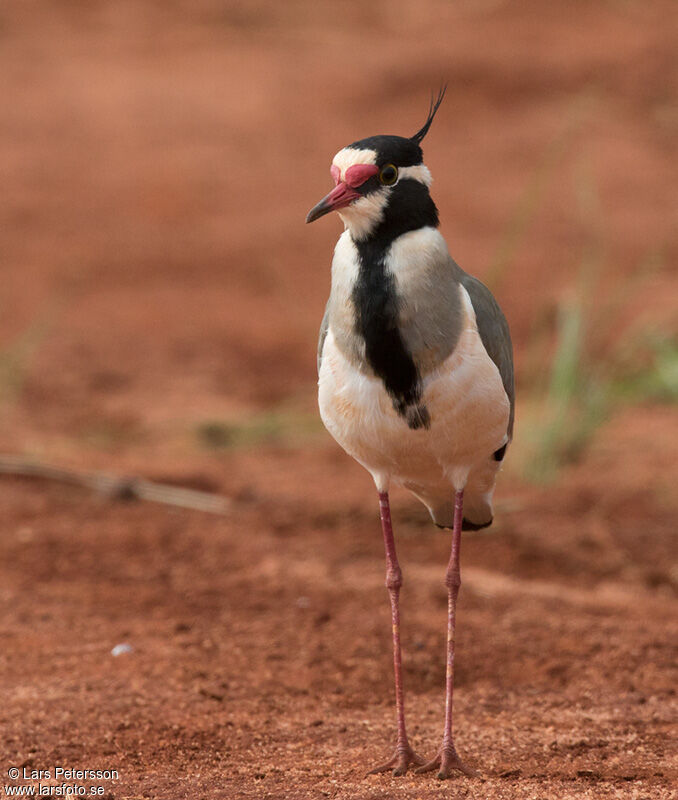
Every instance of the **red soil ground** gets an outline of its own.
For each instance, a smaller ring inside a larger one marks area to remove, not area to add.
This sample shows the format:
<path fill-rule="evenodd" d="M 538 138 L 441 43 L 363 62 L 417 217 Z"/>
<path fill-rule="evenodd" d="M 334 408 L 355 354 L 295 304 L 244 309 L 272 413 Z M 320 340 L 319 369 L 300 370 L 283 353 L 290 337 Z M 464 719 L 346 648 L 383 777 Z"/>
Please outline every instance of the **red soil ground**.
<path fill-rule="evenodd" d="M 378 132 L 411 133 L 420 126 L 430 91 L 446 76 L 451 89 L 424 148 L 450 249 L 465 269 L 484 277 L 502 250 L 508 254 L 493 283 L 513 329 L 520 377 L 529 375 L 533 334 L 576 283 L 584 255 L 599 254 L 593 307 L 622 292 L 621 312 L 609 326 L 609 341 L 634 325 L 670 325 L 676 299 L 678 88 L 675 6 L 670 2 L 280 3 L 24 2 L 0 9 L 0 68 L 7 97 L 0 120 L 0 438 L 1 449 L 73 467 L 105 469 L 219 492 L 233 499 L 225 517 L 149 504 L 115 502 L 73 487 L 6 477 L 0 481 L 0 687 L 0 787 L 10 786 L 9 767 L 118 769 L 119 781 L 98 781 L 110 798 L 667 798 L 676 796 L 676 512 L 676 410 L 647 404 L 618 412 L 600 427 L 582 459 L 545 487 L 526 483 L 508 455 L 492 529 L 464 537 L 458 642 L 458 750 L 484 777 L 439 783 L 433 776 L 362 776 L 391 750 L 393 723 L 389 614 L 376 497 L 369 478 L 314 424 L 315 347 L 338 220 L 303 226 L 304 213 L 327 191 L 332 153 L 358 137 Z M 414 745 L 426 755 L 436 748 L 443 720 L 446 535 L 432 528 L 421 505 L 395 491 L 394 519 L 405 582 L 402 598 L 406 700 Z M 232 446 L 209 448 L 199 426 L 217 420 L 231 424 Z M 516 453 L 529 428 L 527 376 L 519 396 Z M 134 650 L 114 658 L 110 649 L 124 641 Z"/>

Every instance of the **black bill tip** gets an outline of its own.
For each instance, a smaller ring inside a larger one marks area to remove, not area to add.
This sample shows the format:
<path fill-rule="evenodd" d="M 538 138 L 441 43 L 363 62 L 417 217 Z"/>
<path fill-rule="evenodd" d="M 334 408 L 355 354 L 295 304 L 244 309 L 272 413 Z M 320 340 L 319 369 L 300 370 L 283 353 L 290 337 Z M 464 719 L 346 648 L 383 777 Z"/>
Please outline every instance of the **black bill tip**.
<path fill-rule="evenodd" d="M 313 207 L 308 213 L 305 220 L 307 224 L 312 222 L 323 216 L 333 210 L 332 205 L 327 202 L 326 198 L 323 198 L 320 202 Z"/>

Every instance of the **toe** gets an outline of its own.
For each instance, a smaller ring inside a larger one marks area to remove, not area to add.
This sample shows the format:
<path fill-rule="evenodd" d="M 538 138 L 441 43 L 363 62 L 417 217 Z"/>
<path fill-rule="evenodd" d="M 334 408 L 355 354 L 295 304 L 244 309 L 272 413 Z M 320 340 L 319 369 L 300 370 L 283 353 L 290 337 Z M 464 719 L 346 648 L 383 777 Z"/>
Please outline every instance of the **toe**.
<path fill-rule="evenodd" d="M 423 765 L 424 759 L 412 750 L 408 749 L 407 751 L 397 750 L 390 760 L 370 770 L 366 775 L 377 774 L 384 773 L 392 769 L 392 775 L 397 778 L 406 774 L 410 765 Z"/>
<path fill-rule="evenodd" d="M 440 766 L 441 761 L 439 755 L 429 761 L 424 763 L 415 770 L 415 774 L 423 774 L 432 771 L 437 767 Z"/>
<path fill-rule="evenodd" d="M 469 777 L 477 777 L 478 773 L 463 763 L 456 753 L 445 752 L 441 750 L 435 757 L 415 770 L 415 774 L 423 774 L 439 768 L 437 776 L 439 780 L 444 780 L 450 777 L 455 771 L 459 771 Z"/>
<path fill-rule="evenodd" d="M 366 775 L 379 774 L 383 773 L 387 771 L 392 768 L 394 764 L 394 759 L 389 760 L 389 761 L 377 766 L 366 773 Z"/>
<path fill-rule="evenodd" d="M 443 756 L 440 763 L 440 770 L 437 777 L 441 780 L 449 778 L 456 770 L 469 777 L 476 777 L 477 773 L 472 769 L 462 762 L 458 755 L 455 753 L 448 756 Z"/>

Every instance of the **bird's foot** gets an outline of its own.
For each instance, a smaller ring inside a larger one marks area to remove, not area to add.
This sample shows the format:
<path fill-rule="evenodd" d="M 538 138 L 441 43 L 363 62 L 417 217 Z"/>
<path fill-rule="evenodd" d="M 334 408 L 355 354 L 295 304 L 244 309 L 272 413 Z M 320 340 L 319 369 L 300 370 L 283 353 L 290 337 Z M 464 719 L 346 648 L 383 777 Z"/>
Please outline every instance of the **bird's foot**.
<path fill-rule="evenodd" d="M 418 766 L 424 765 L 425 759 L 419 755 L 408 744 L 404 746 L 397 746 L 392 758 L 386 762 L 370 770 L 366 775 L 377 774 L 385 772 L 391 769 L 394 777 L 405 775 L 408 769 L 411 764 Z"/>
<path fill-rule="evenodd" d="M 449 778 L 453 771 L 457 770 L 469 777 L 477 777 L 478 773 L 462 762 L 455 749 L 452 745 L 442 747 L 435 757 L 415 770 L 416 774 L 421 774 L 432 771 L 438 767 L 440 768 L 437 777 L 442 780 Z"/>

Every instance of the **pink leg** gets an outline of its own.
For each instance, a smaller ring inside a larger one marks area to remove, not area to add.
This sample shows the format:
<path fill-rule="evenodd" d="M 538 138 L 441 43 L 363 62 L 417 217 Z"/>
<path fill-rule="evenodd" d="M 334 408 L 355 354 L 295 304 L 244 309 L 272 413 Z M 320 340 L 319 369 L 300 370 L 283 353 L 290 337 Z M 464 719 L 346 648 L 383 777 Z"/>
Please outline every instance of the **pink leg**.
<path fill-rule="evenodd" d="M 397 742 L 395 752 L 392 758 L 368 772 L 367 774 L 374 774 L 387 771 L 393 767 L 393 776 L 405 775 L 410 764 L 421 765 L 425 760 L 414 752 L 408 742 L 405 723 L 400 634 L 399 594 L 402 583 L 402 575 L 397 558 L 391 520 L 388 492 L 379 492 L 380 512 L 387 564 L 386 581 L 391 603 L 396 704 L 397 716 Z"/>
<path fill-rule="evenodd" d="M 445 583 L 448 589 L 447 665 L 446 672 L 446 699 L 444 728 L 442 744 L 438 754 L 431 760 L 415 771 L 419 773 L 427 772 L 439 767 L 438 778 L 443 779 L 450 777 L 453 770 L 458 770 L 469 776 L 477 774 L 464 764 L 458 756 L 454 745 L 453 732 L 453 704 L 456 604 L 461 583 L 459 563 L 461 533 L 463 513 L 463 490 L 457 492 L 455 496 L 454 523 L 452 535 L 451 552 L 446 573 Z"/>

